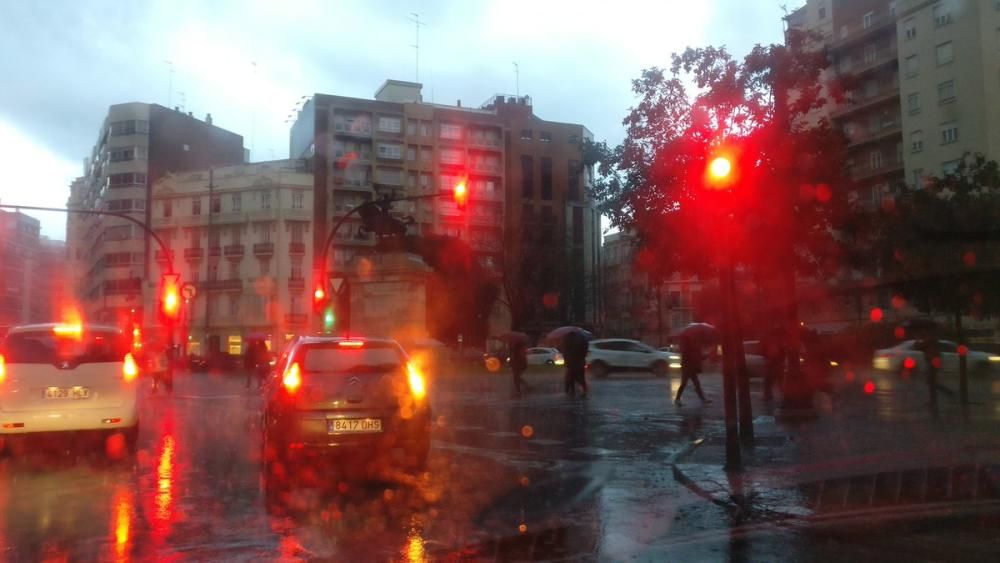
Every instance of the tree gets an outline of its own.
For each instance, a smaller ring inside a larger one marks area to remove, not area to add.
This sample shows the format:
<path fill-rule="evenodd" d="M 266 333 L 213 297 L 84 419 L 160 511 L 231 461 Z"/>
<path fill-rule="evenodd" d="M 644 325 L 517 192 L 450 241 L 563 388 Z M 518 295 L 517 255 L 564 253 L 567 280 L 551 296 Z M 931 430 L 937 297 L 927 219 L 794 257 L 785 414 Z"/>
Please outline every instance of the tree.
<path fill-rule="evenodd" d="M 724 243 L 731 246 L 745 270 L 764 283 L 776 287 L 798 272 L 826 278 L 840 269 L 842 252 L 833 233 L 839 218 L 848 211 L 843 169 L 845 140 L 819 112 L 839 89 L 820 80 L 829 62 L 812 35 L 792 30 L 785 45 L 757 46 L 740 62 L 721 48 L 689 49 L 673 58 L 669 72 L 656 68 L 646 69 L 632 86 L 639 100 L 623 121 L 628 133 L 622 144 L 612 148 L 600 142 L 585 147 L 586 154 L 601 164 L 593 192 L 613 226 L 636 233 L 643 247 L 657 257 L 649 274 L 660 279 L 677 271 L 713 278 Z M 734 159 L 737 178 L 733 192 L 705 190 L 704 172 L 711 157 L 723 151 Z M 727 232 L 728 209 L 734 209 L 736 227 Z"/>

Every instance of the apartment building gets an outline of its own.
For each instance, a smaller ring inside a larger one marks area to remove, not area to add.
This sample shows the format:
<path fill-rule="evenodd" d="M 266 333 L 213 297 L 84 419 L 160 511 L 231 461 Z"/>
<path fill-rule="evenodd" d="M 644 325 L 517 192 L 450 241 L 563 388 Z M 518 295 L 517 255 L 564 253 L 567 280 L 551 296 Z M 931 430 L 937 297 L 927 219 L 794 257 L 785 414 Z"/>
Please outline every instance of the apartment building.
<path fill-rule="evenodd" d="M 66 307 L 72 303 L 69 272 L 66 263 L 66 241 L 51 239 L 42 235 L 39 240 L 38 251 L 33 260 L 32 277 L 31 322 L 52 322 L 61 320 L 66 312 Z"/>
<path fill-rule="evenodd" d="M 154 184 L 149 209 L 154 230 L 167 246 L 180 281 L 194 289 L 194 297 L 185 297 L 180 323 L 183 334 L 177 335 L 189 354 L 208 355 L 219 352 L 240 354 L 246 338 L 253 334 L 264 335 L 274 346 L 307 329 L 307 313 L 310 307 L 306 280 L 312 268 L 312 239 L 313 177 L 304 160 L 281 160 L 167 174 Z M 153 280 L 165 271 L 164 253 L 157 249 Z M 156 310 L 158 296 L 155 291 L 146 292 L 145 310 Z"/>
<path fill-rule="evenodd" d="M 419 83 L 387 80 L 371 99 L 316 94 L 304 106 L 291 130 L 290 149 L 293 157 L 313 160 L 315 194 L 314 225 L 331 225 L 362 202 L 386 195 L 420 196 L 447 192 L 464 180 L 470 192 L 466 209 L 460 211 L 449 197 L 434 197 L 396 204 L 395 212 L 415 219 L 410 233 L 450 235 L 467 241 L 477 261 L 500 282 L 503 276 L 519 276 L 526 249 L 520 236 L 524 221 L 540 216 L 546 236 L 538 238 L 557 253 L 565 270 L 586 281 L 582 288 L 554 275 L 528 297 L 529 308 L 539 316 L 525 321 L 541 327 L 545 313 L 550 325 L 567 319 L 572 311 L 581 324 L 595 315 L 594 265 L 597 261 L 597 215 L 585 193 L 592 174 L 580 165 L 580 141 L 591 134 L 582 126 L 544 121 L 533 115 L 529 96 L 493 96 L 478 107 L 424 103 Z M 373 240 L 358 236 L 360 223 L 356 218 L 345 221 L 328 250 L 326 275 L 315 272 L 316 279 L 345 274 L 353 257 L 371 251 Z M 556 315 L 542 305 L 544 293 L 563 296 Z M 316 228 L 312 239 L 319 254 L 329 231 Z M 493 324 L 509 326 L 510 312 L 497 310 Z"/>
<path fill-rule="evenodd" d="M 900 97 L 903 103 L 902 124 L 905 137 L 904 158 L 909 184 L 921 185 L 926 175 L 937 175 L 952 170 L 966 152 L 982 152 L 992 159 L 1000 159 L 1000 26 L 1000 2 L 993 0 L 936 1 L 918 0 L 898 0 L 896 6 L 899 57 L 904 70 L 900 87 Z"/>
<path fill-rule="evenodd" d="M 33 270 L 39 247 L 40 221 L 23 213 L 0 210 L 0 326 L 9 326 L 34 321 L 32 306 L 40 297 L 40 292 L 34 284 Z"/>
<path fill-rule="evenodd" d="M 127 214 L 148 225 L 152 217 L 147 203 L 151 198 L 153 184 L 167 173 L 244 162 L 242 137 L 213 125 L 210 114 L 202 121 L 187 113 L 153 104 L 135 102 L 111 105 L 98 133 L 98 139 L 90 155 L 84 162 L 84 173 L 72 183 L 68 206 L 72 208 L 109 211 Z M 126 324 L 137 318 L 150 320 L 151 312 L 143 310 L 143 292 L 155 288 L 156 280 L 150 280 L 150 239 L 142 228 L 124 219 L 111 216 L 67 214 L 67 239 L 69 263 L 75 278 L 75 293 L 85 318 L 96 321 Z"/>

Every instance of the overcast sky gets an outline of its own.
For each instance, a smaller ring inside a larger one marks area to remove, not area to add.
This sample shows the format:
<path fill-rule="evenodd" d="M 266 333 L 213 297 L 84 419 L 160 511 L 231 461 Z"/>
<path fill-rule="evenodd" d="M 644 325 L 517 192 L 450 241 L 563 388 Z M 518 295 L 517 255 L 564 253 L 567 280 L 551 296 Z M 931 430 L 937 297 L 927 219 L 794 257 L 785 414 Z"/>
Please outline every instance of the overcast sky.
<path fill-rule="evenodd" d="M 598 138 L 617 143 L 623 136 L 621 121 L 634 100 L 629 83 L 644 67 L 669 65 L 669 55 L 688 46 L 723 45 L 742 56 L 755 44 L 781 41 L 783 4 L 799 5 L 795 0 L 679 0 L 625 1 L 465 0 L 452 2 L 292 0 L 270 1 L 158 1 L 0 0 L 0 165 L 0 202 L 65 207 L 70 180 L 79 175 L 109 105 L 132 101 L 180 105 L 202 119 L 210 111 L 216 125 L 243 135 L 254 161 L 288 157 L 287 119 L 302 96 L 318 92 L 370 98 L 386 78 L 415 80 L 415 26 L 410 20 L 415 12 L 426 25 L 420 27 L 420 75 L 425 101 L 477 106 L 495 93 L 516 93 L 514 62 L 520 67 L 520 93 L 532 95 L 535 113 L 545 119 L 585 124 Z M 64 239 L 65 216 L 37 213 L 45 235 Z"/>

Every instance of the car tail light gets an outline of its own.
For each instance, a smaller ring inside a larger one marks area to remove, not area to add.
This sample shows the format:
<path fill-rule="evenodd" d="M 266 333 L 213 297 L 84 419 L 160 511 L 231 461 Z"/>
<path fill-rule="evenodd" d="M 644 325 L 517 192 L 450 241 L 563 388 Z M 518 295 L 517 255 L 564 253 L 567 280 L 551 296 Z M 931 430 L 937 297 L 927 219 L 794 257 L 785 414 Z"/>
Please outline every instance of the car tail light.
<path fill-rule="evenodd" d="M 903 367 L 908 370 L 913 370 L 916 366 L 916 361 L 911 357 L 906 357 L 903 362 Z"/>
<path fill-rule="evenodd" d="M 6 367 L 4 355 L 0 354 L 0 384 L 4 381 L 6 377 Z"/>
<path fill-rule="evenodd" d="M 426 394 L 426 385 L 424 377 L 412 362 L 407 362 L 406 366 L 408 383 L 409 383 L 410 391 L 414 398 L 420 400 L 424 398 Z"/>
<path fill-rule="evenodd" d="M 293 393 L 297 391 L 301 384 L 301 370 L 299 364 L 296 362 L 290 365 L 283 374 L 282 382 L 285 388 L 288 392 Z"/>
<path fill-rule="evenodd" d="M 124 357 L 122 370 L 123 378 L 127 381 L 132 381 L 138 376 L 139 370 L 133 355 L 129 352 Z"/>
<path fill-rule="evenodd" d="M 350 340 L 346 340 L 344 341 L 339 341 L 337 345 L 341 347 L 354 348 L 359 348 L 364 346 L 364 341 Z"/>

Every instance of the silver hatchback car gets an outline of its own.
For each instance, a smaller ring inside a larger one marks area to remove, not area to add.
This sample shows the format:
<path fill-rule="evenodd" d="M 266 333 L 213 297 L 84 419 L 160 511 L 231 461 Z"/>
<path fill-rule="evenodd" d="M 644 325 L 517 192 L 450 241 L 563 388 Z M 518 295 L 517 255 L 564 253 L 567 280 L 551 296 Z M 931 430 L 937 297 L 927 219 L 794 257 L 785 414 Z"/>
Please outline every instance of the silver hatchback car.
<path fill-rule="evenodd" d="M 392 454 L 400 454 L 407 469 L 420 469 L 426 464 L 430 442 L 431 412 L 428 402 L 426 380 L 398 343 L 390 339 L 305 336 L 291 344 L 276 364 L 266 390 L 264 416 L 264 459 L 268 467 L 280 463 L 284 468 L 318 458 L 340 457 L 348 461 L 392 461 Z"/>

